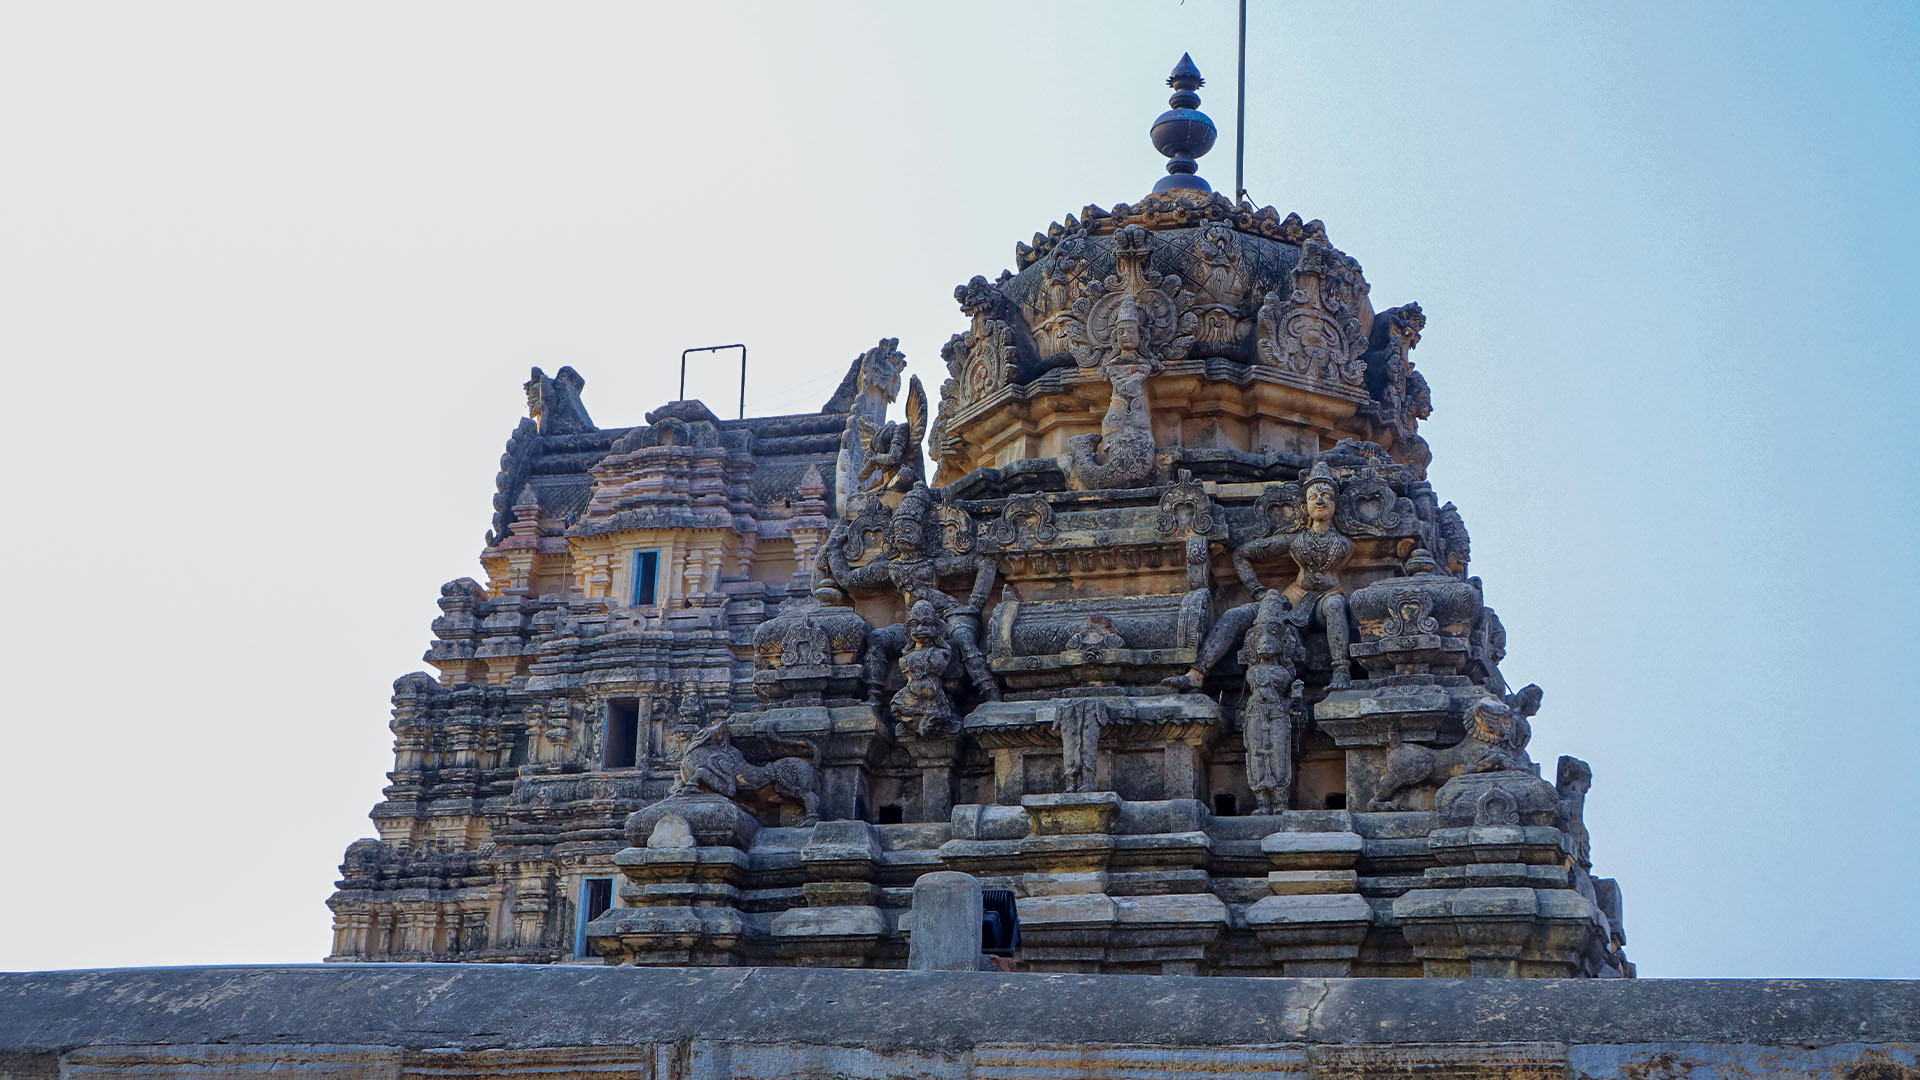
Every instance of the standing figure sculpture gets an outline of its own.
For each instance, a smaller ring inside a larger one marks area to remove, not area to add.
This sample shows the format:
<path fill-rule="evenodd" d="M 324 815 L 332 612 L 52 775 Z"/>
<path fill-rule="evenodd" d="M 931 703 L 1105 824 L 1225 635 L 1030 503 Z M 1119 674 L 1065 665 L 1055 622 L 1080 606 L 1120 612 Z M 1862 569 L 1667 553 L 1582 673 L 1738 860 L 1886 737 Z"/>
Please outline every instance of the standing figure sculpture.
<path fill-rule="evenodd" d="M 1296 678 L 1297 662 L 1305 657 L 1297 629 L 1288 617 L 1288 603 L 1280 593 L 1269 590 L 1257 604 L 1254 621 L 1247 633 L 1239 658 L 1246 670 L 1246 688 L 1240 714 L 1246 757 L 1246 774 L 1260 814 L 1284 812 L 1291 802 L 1294 777 L 1294 747 L 1295 717 L 1303 706 L 1304 684 Z"/>
<path fill-rule="evenodd" d="M 898 662 L 906 684 L 891 699 L 892 716 L 912 735 L 927 738 L 950 735 L 954 727 L 955 711 L 945 688 L 945 680 L 953 658 L 946 624 L 930 602 L 923 600 L 914 603 L 905 625 L 906 647 Z"/>

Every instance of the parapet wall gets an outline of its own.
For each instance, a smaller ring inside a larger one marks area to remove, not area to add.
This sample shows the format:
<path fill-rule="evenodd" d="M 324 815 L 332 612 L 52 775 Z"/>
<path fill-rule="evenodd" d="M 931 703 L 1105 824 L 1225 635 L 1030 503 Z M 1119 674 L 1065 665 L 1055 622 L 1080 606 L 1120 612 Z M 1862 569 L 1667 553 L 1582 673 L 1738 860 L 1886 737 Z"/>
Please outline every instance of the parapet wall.
<path fill-rule="evenodd" d="M 1254 979 L 761 968 L 667 969 L 489 965 L 338 965 L 326 967 L 179 968 L 0 974 L 0 1079 L 115 1076 L 236 1078 L 270 1072 L 333 1078 L 582 1076 L 685 1080 L 731 1077 L 924 1077 L 963 1080 L 1111 1077 L 1383 1076 L 1588 1078 L 1825 1077 L 1835 1080 L 1920 1080 L 1920 982 L 1798 981 Z"/>

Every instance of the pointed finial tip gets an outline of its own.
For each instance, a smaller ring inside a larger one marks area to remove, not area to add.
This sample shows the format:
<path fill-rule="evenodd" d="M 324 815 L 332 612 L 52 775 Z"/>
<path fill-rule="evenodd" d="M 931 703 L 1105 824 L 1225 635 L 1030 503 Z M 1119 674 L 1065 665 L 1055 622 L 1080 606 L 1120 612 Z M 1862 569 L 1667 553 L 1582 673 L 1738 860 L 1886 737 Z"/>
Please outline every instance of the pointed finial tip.
<path fill-rule="evenodd" d="M 1183 53 L 1181 59 L 1174 67 L 1167 80 L 1167 86 L 1181 90 L 1195 90 L 1205 85 L 1204 79 L 1188 53 Z M 1183 82 L 1191 84 L 1182 86 Z"/>

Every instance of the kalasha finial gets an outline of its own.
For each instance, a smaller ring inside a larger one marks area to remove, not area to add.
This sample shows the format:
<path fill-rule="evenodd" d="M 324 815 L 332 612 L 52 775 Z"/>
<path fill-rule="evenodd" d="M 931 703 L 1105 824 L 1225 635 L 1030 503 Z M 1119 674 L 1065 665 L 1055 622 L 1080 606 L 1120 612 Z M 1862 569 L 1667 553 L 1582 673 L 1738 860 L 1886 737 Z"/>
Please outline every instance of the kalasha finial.
<path fill-rule="evenodd" d="M 1189 54 L 1184 54 L 1166 81 L 1175 91 L 1168 101 L 1171 108 L 1157 117 L 1151 128 L 1151 138 L 1157 150 L 1171 159 L 1166 166 L 1168 174 L 1153 187 L 1155 194 L 1183 188 L 1211 193 L 1211 186 L 1196 174 L 1198 157 L 1211 150 L 1217 137 L 1217 129 L 1211 118 L 1197 109 L 1201 99 L 1196 92 L 1205 82 Z"/>

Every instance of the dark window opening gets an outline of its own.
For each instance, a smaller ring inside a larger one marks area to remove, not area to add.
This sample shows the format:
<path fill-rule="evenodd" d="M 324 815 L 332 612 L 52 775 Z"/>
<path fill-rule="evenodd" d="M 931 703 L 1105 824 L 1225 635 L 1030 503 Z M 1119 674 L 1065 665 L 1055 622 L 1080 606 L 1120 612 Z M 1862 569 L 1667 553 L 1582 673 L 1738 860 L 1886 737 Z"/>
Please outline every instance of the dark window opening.
<path fill-rule="evenodd" d="M 1223 793 L 1214 795 L 1213 802 L 1213 811 L 1216 816 L 1237 816 L 1237 801 L 1234 795 L 1229 793 Z"/>
<path fill-rule="evenodd" d="M 638 551 L 634 553 L 632 603 L 635 607 L 656 604 L 659 557 L 658 551 Z"/>
<path fill-rule="evenodd" d="M 575 956 L 583 958 L 589 955 L 586 931 L 587 924 L 611 908 L 613 896 L 613 878 L 587 878 L 582 880 L 581 895 L 575 938 Z"/>
<path fill-rule="evenodd" d="M 607 703 L 604 762 L 604 768 L 629 768 L 637 765 L 639 711 L 637 700 L 612 700 Z"/>
<path fill-rule="evenodd" d="M 1344 792 L 1337 792 L 1326 795 L 1324 805 L 1326 810 L 1344 810 L 1347 806 L 1347 798 Z"/>
<path fill-rule="evenodd" d="M 895 824 L 904 822 L 904 810 L 899 804 L 885 804 L 879 808 L 877 816 L 877 824 Z"/>

